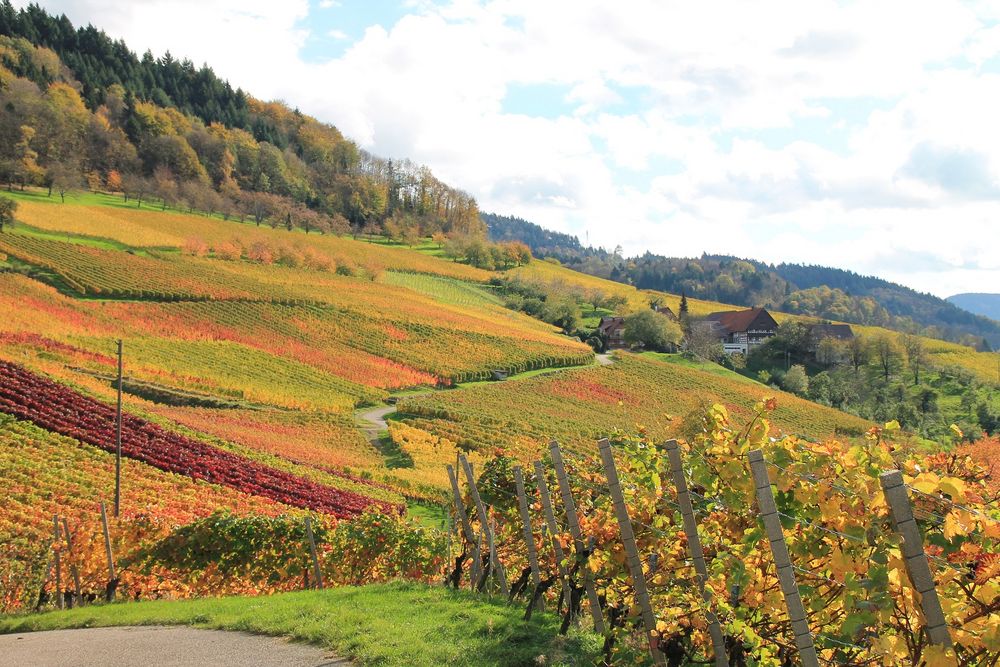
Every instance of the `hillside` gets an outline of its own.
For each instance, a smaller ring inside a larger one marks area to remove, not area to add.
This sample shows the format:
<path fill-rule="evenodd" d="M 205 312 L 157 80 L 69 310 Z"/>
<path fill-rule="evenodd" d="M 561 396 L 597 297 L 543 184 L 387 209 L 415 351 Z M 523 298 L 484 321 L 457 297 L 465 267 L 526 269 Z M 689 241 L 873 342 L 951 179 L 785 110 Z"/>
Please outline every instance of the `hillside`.
<path fill-rule="evenodd" d="M 600 248 L 584 247 L 576 237 L 552 232 L 525 220 L 491 214 L 481 214 L 493 240 L 523 241 L 537 257 L 550 257 L 573 269 L 646 289 L 750 307 L 762 306 L 786 312 L 871 326 L 877 326 L 957 342 L 984 350 L 1000 347 L 1000 324 L 961 305 L 884 280 L 836 268 L 782 263 L 777 265 L 735 257 L 706 255 L 696 258 L 674 258 L 648 253 L 628 259 Z"/>
<path fill-rule="evenodd" d="M 371 232 L 385 229 L 410 237 L 415 233 L 478 234 L 482 228 L 474 198 L 436 179 L 429 169 L 405 160 L 384 159 L 365 152 L 334 128 L 281 103 L 260 101 L 220 80 L 208 66 L 196 69 L 190 61 L 147 53 L 140 57 L 93 26 L 75 28 L 65 16 L 54 17 L 36 4 L 18 11 L 6 0 L 0 3 L 0 143 L 0 180 L 12 187 L 42 186 L 61 195 L 83 189 L 121 191 L 137 208 L 154 195 L 164 207 L 208 213 L 316 232 Z"/>
<path fill-rule="evenodd" d="M 965 310 L 995 320 L 1000 321 L 1000 294 L 978 293 L 966 293 L 954 295 L 947 298 L 948 301 Z"/>

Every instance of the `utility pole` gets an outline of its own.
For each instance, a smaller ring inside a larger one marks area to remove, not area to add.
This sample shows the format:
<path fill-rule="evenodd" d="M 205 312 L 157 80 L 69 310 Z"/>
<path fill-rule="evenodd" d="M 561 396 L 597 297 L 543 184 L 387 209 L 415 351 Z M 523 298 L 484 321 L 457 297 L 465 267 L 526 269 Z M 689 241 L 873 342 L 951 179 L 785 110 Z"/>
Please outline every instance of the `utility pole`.
<path fill-rule="evenodd" d="M 114 505 L 114 517 L 119 519 L 120 513 L 121 471 L 122 437 L 122 406 L 123 362 L 123 344 L 121 338 L 117 342 L 117 399 L 116 424 L 115 480 Z"/>

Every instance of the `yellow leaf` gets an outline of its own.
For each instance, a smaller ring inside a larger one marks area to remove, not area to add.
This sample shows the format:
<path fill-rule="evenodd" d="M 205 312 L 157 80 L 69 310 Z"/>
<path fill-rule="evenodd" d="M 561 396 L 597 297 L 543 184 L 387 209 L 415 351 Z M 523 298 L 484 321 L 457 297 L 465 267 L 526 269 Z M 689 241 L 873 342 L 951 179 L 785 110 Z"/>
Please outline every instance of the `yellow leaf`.
<path fill-rule="evenodd" d="M 957 517 L 955 511 L 946 515 L 944 523 L 943 531 L 945 538 L 950 540 L 954 537 L 965 533 L 965 528 Z"/>
<path fill-rule="evenodd" d="M 954 423 L 949 426 L 952 432 L 957 438 L 962 439 L 964 435 L 961 429 Z"/>
<path fill-rule="evenodd" d="M 884 428 L 885 431 L 894 431 L 900 429 L 900 425 L 897 420 L 893 420 L 885 423 Z"/>
<path fill-rule="evenodd" d="M 966 485 L 964 481 L 955 477 L 944 477 L 939 482 L 939 487 L 941 491 L 949 495 L 954 502 L 964 502 L 966 489 Z"/>

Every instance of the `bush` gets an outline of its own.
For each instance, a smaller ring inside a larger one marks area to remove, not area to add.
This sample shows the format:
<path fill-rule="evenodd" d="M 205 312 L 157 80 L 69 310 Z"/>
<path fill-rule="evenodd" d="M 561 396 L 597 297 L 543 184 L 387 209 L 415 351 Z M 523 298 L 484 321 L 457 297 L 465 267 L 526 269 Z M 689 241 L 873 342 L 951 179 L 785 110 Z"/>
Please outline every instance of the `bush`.
<path fill-rule="evenodd" d="M 798 395 L 805 395 L 809 389 L 809 379 L 807 374 L 803 365 L 797 364 L 791 367 L 784 375 L 781 380 L 781 386 L 785 390 Z"/>

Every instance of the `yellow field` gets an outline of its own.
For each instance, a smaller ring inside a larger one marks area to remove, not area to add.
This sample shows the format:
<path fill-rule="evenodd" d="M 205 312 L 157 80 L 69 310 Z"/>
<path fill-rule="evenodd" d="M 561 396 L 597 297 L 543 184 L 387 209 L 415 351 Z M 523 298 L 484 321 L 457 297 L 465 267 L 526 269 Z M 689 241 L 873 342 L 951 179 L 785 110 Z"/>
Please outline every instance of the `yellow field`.
<path fill-rule="evenodd" d="M 238 222 L 152 209 L 138 209 L 91 205 L 61 204 L 24 200 L 19 202 L 17 216 L 20 221 L 47 231 L 64 232 L 112 240 L 132 247 L 145 248 L 159 247 L 180 248 L 195 238 L 211 246 L 230 242 L 236 237 L 244 247 L 259 241 L 276 247 L 285 244 L 312 248 L 322 253 L 338 265 L 346 265 L 363 269 L 374 268 L 435 274 L 479 282 L 489 280 L 490 272 L 397 247 L 372 244 L 347 237 L 302 233 Z"/>

